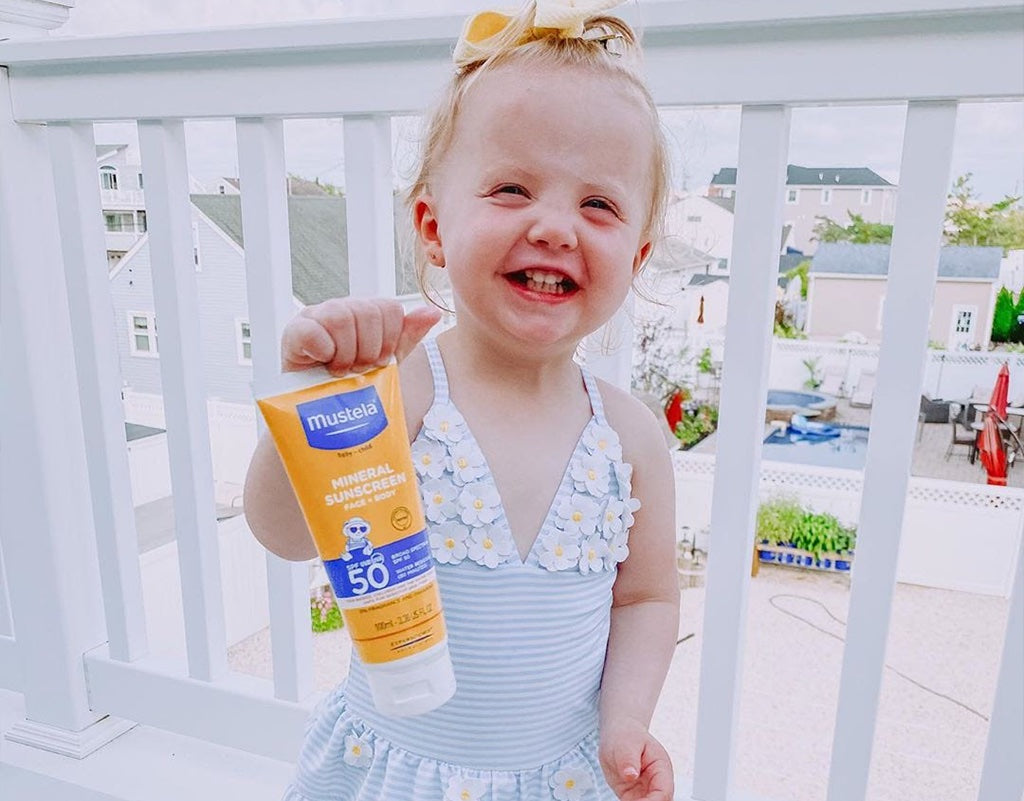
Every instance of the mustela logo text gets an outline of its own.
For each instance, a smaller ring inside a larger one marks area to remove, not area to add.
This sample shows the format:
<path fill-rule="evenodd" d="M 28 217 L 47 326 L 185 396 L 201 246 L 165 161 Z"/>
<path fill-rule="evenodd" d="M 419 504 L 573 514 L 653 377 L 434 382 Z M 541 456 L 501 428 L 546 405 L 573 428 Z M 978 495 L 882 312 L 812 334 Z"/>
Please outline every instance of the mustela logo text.
<path fill-rule="evenodd" d="M 322 398 L 297 405 L 296 410 L 300 418 L 307 441 L 310 447 L 322 450 L 338 450 L 350 448 L 367 442 L 385 430 L 388 421 L 375 386 L 370 386 Z"/>

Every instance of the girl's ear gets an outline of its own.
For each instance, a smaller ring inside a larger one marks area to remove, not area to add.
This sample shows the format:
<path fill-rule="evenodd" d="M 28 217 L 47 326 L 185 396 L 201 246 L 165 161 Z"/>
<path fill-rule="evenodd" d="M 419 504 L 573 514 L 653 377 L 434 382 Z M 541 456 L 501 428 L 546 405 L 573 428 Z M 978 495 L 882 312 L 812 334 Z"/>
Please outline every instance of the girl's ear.
<path fill-rule="evenodd" d="M 432 195 L 422 194 L 414 201 L 412 211 L 414 228 L 430 262 L 436 266 L 444 266 L 444 257 L 437 214 L 437 205 L 436 200 Z"/>
<path fill-rule="evenodd" d="M 632 272 L 635 277 L 646 262 L 651 253 L 653 245 L 652 241 L 646 241 L 641 244 L 634 257 Z"/>

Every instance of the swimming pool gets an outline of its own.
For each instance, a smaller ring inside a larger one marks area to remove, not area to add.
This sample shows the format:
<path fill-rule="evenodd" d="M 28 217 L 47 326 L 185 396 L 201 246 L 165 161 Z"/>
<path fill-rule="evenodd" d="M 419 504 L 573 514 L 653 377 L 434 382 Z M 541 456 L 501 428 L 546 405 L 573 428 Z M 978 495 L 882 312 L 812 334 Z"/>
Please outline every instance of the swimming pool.
<path fill-rule="evenodd" d="M 795 413 L 807 414 L 808 410 L 817 414 L 816 420 L 830 420 L 835 417 L 836 398 L 818 392 L 776 389 L 768 389 L 766 401 L 766 421 L 770 422 L 774 420 L 787 420 Z"/>
<path fill-rule="evenodd" d="M 840 468 L 862 470 L 865 463 L 868 438 L 868 427 L 834 424 L 840 431 L 840 436 L 822 441 L 794 440 L 789 433 L 775 430 L 763 440 L 762 459 L 767 460 Z"/>

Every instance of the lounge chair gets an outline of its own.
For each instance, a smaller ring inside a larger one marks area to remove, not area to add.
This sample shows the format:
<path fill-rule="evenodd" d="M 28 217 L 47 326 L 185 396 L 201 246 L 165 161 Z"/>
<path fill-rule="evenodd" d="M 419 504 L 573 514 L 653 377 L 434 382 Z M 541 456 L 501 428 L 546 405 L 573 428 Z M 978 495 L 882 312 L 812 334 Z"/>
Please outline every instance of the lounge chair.
<path fill-rule="evenodd" d="M 859 377 L 855 388 L 852 394 L 849 402 L 851 407 L 870 408 L 872 404 L 876 375 L 874 371 L 862 371 Z"/>
<path fill-rule="evenodd" d="M 949 409 L 949 421 L 952 431 L 952 436 L 945 455 L 947 462 L 957 446 L 967 446 L 967 455 L 971 463 L 974 463 L 976 457 L 977 439 L 978 432 L 970 427 L 965 420 L 965 408 L 956 403 L 951 403 Z"/>
<path fill-rule="evenodd" d="M 841 368 L 827 368 L 823 379 L 817 390 L 825 394 L 836 396 L 842 396 L 844 385 L 844 370 Z"/>

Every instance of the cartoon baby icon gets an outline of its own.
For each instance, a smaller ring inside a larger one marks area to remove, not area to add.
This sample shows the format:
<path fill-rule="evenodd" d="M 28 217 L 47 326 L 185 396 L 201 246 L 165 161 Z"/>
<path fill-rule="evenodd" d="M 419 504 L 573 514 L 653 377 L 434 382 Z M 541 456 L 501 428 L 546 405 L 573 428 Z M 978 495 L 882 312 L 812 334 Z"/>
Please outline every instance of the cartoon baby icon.
<path fill-rule="evenodd" d="M 343 525 L 343 533 L 346 538 L 346 548 L 340 557 L 346 561 L 351 560 L 353 553 L 360 550 L 365 557 L 373 554 L 373 545 L 367 538 L 370 528 L 369 522 L 359 516 L 348 519 Z"/>

